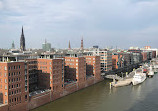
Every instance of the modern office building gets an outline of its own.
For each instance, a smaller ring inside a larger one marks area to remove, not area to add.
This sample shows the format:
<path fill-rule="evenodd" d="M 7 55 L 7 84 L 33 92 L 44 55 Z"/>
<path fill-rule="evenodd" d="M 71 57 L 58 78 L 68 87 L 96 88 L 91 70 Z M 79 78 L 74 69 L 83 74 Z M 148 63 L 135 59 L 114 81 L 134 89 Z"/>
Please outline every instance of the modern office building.
<path fill-rule="evenodd" d="M 43 51 L 50 51 L 51 49 L 51 43 L 47 43 L 46 39 L 45 41 L 46 42 L 42 44 L 42 47 Z"/>
<path fill-rule="evenodd" d="M 112 70 L 112 52 L 106 49 L 101 49 L 97 48 L 99 49 L 95 48 L 91 48 L 93 49 L 90 49 L 84 52 L 87 53 L 91 53 L 91 55 L 97 56 L 101 56 L 100 57 L 101 71 L 108 71 Z"/>

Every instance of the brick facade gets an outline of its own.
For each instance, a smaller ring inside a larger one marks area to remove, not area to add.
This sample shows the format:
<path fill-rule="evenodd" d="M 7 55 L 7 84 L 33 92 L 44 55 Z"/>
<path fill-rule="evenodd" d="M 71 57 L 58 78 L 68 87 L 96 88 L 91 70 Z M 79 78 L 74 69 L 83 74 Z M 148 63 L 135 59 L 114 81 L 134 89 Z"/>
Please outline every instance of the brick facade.
<path fill-rule="evenodd" d="M 5 111 L 26 111 L 38 107 L 47 103 L 55 100 L 64 96 L 72 93 L 76 91 L 94 84 L 94 83 L 98 82 L 102 80 L 100 72 L 100 57 L 98 56 L 87 56 L 83 57 L 67 57 L 56 59 L 43 59 L 45 58 L 39 59 L 30 59 L 26 60 L 23 62 L 4 62 L 0 63 L 0 102 L 3 102 L 3 104 L 9 104 L 5 107 L 7 107 Z M 68 82 L 69 78 L 73 82 Z M 4 107 L 0 107 L 0 110 L 4 109 Z M 91 65 L 91 68 L 88 67 L 88 65 Z M 87 67 L 89 70 L 85 71 Z M 34 93 L 34 92 L 38 92 L 39 93 Z M 43 92 L 41 91 L 39 90 L 43 90 Z M 76 70 L 71 70 L 74 69 Z"/>

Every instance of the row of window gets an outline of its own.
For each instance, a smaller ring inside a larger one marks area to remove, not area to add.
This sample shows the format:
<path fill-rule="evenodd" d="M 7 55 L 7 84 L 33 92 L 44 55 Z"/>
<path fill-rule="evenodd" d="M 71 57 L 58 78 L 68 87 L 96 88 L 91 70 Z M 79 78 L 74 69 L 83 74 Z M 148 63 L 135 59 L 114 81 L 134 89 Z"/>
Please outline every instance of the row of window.
<path fill-rule="evenodd" d="M 9 83 L 12 82 L 16 82 L 21 80 L 20 76 L 19 78 L 15 78 L 9 79 Z"/>
<path fill-rule="evenodd" d="M 13 73 L 9 73 L 9 77 L 12 76 L 18 75 L 16 76 L 21 75 L 21 72 L 11 72 Z"/>
<path fill-rule="evenodd" d="M 9 103 L 17 102 L 21 102 L 21 96 L 13 99 L 11 99 L 9 101 Z"/>
<path fill-rule="evenodd" d="M 38 62 L 39 64 L 46 65 L 48 63 L 46 62 Z M 50 64 L 51 66 L 51 61 Z"/>
<path fill-rule="evenodd" d="M 17 90 L 9 92 L 9 97 L 11 95 L 15 95 L 21 93 L 21 89 Z"/>
<path fill-rule="evenodd" d="M 37 62 L 42 65 L 47 65 L 49 63 L 47 62 Z M 60 64 L 62 62 L 53 61 L 53 64 Z M 52 62 L 49 62 L 50 65 L 52 65 Z"/>
<path fill-rule="evenodd" d="M 14 85 L 16 84 L 12 85 L 9 85 L 9 89 L 13 88 L 11 89 L 21 87 L 21 84 L 20 83 L 18 84 Z"/>
<path fill-rule="evenodd" d="M 29 69 L 33 69 L 38 67 L 35 65 L 33 66 L 29 66 Z"/>
<path fill-rule="evenodd" d="M 4 73 L 5 78 L 7 75 L 7 73 Z M 0 76 L 2 76 L 2 73 L 0 71 Z"/>
<path fill-rule="evenodd" d="M 12 66 L 8 68 L 9 70 L 16 69 L 20 69 L 22 67 L 19 65 L 15 66 Z"/>
<path fill-rule="evenodd" d="M 29 64 L 37 64 L 37 61 L 31 61 L 29 62 L 27 63 Z"/>
<path fill-rule="evenodd" d="M 0 83 L 2 83 L 2 79 L 0 77 Z M 7 79 L 6 78 L 4 82 L 7 83 Z"/>
<path fill-rule="evenodd" d="M 95 58 L 85 58 L 88 60 L 95 60 Z"/>
<path fill-rule="evenodd" d="M 74 59 L 65 59 L 65 61 L 74 61 Z M 78 59 L 76 59 L 76 62 L 78 62 Z"/>

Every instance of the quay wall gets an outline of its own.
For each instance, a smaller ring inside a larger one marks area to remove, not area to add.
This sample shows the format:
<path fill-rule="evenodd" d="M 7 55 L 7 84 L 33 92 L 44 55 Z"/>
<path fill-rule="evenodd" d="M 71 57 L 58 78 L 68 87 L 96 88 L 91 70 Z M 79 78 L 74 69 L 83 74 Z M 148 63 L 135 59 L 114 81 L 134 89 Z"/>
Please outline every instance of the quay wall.
<path fill-rule="evenodd" d="M 1 104 L 0 107 L 0 111 L 8 111 L 8 104 Z"/>
<path fill-rule="evenodd" d="M 78 85 L 76 81 L 75 83 L 73 83 L 65 85 L 63 93 L 63 96 L 65 96 L 74 92 L 78 90 Z"/>
<path fill-rule="evenodd" d="M 38 107 L 50 102 L 51 98 L 50 99 L 51 94 L 50 96 L 51 92 L 52 91 L 48 91 L 40 94 L 34 95 L 36 96 L 31 96 L 29 99 L 28 107 L 29 109 L 30 110 Z"/>
<path fill-rule="evenodd" d="M 87 78 L 85 86 L 86 87 L 93 85 L 95 82 L 95 81 L 94 77 L 89 77 L 91 78 Z"/>
<path fill-rule="evenodd" d="M 28 104 L 29 110 L 39 107 L 52 101 L 56 101 L 55 100 L 70 94 L 75 92 L 81 89 L 85 88 L 101 81 L 105 79 L 101 78 L 96 80 L 95 79 L 94 77 L 91 77 L 87 79 L 84 85 L 82 83 L 82 88 L 80 87 L 79 86 L 77 82 L 75 82 L 65 85 L 61 93 L 61 91 L 59 92 L 54 92 L 50 91 L 46 93 L 44 93 L 31 97 Z"/>
<path fill-rule="evenodd" d="M 95 80 L 95 78 L 93 77 L 88 78 L 84 83 L 86 84 L 82 84 L 82 88 L 80 87 L 79 86 L 77 82 L 71 83 L 64 86 L 63 89 L 59 92 L 54 92 L 50 90 L 47 91 L 43 93 L 37 94 L 30 97 L 29 96 L 29 101 L 26 101 L 26 103 L 21 105 L 19 103 L 16 108 L 17 109 L 15 109 L 11 107 L 12 106 L 8 107 L 8 104 L 1 104 L 0 107 L 0 111 L 28 111 L 36 108 L 46 104 L 52 101 L 56 101 L 55 100 L 70 94 L 75 92 L 81 89 L 85 88 L 94 84 L 103 80 L 103 78 L 100 78 L 100 80 Z"/>

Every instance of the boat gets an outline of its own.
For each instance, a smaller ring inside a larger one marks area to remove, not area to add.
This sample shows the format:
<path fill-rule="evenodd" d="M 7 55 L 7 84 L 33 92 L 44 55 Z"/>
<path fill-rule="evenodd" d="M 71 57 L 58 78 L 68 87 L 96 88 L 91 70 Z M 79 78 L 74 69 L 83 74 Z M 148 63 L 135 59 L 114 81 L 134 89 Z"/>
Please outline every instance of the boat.
<path fill-rule="evenodd" d="M 139 84 L 145 81 L 146 77 L 146 73 L 141 72 L 137 72 L 137 74 L 135 70 L 135 75 L 134 75 L 132 80 L 132 84 L 135 85 Z"/>
<path fill-rule="evenodd" d="M 132 81 L 132 78 L 128 78 L 130 79 L 120 80 L 116 82 L 112 82 L 111 85 L 114 87 L 119 87 L 123 86 L 130 85 Z"/>
<path fill-rule="evenodd" d="M 158 64 L 155 64 L 154 67 L 154 74 L 157 74 L 158 72 Z"/>
<path fill-rule="evenodd" d="M 154 76 L 154 72 L 152 68 L 152 66 L 149 67 L 148 77 L 153 77 Z"/>

